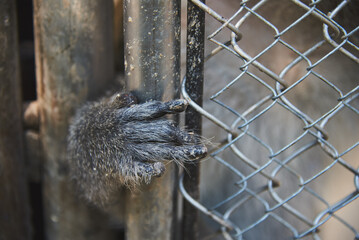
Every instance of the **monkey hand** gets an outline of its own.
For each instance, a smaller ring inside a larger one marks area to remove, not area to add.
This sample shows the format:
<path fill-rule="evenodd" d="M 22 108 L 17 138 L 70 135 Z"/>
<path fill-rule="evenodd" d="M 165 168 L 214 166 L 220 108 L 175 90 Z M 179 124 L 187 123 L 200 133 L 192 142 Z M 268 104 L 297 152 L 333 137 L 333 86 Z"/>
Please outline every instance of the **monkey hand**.
<path fill-rule="evenodd" d="M 136 104 L 136 99 L 131 93 L 122 93 L 96 102 L 88 103 L 77 111 L 75 118 L 70 127 L 68 141 L 68 151 L 71 173 L 79 188 L 90 201 L 100 201 L 108 196 L 108 193 L 123 185 L 132 187 L 142 182 L 149 183 L 153 177 L 159 177 L 164 173 L 165 163 L 172 160 L 179 164 L 188 161 L 198 159 L 206 155 L 207 149 L 200 141 L 198 136 L 179 129 L 170 121 L 162 117 L 165 115 L 184 111 L 188 105 L 185 100 L 175 100 L 167 102 L 151 101 L 141 104 Z"/>

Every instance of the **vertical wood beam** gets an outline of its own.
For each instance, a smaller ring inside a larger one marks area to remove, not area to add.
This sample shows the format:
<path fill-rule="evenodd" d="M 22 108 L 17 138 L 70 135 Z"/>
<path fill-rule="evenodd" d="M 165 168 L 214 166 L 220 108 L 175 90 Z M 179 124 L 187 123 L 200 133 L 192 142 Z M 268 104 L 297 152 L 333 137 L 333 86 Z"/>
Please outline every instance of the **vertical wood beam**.
<path fill-rule="evenodd" d="M 35 47 L 36 63 L 37 89 L 40 117 L 40 133 L 44 155 L 44 172 L 43 181 L 45 234 L 47 239 L 113 239 L 100 213 L 89 207 L 79 199 L 68 176 L 68 169 L 66 151 L 66 140 L 68 131 L 69 121 L 74 112 L 86 99 L 99 95 L 106 84 L 113 80 L 114 65 L 113 60 L 113 1 L 107 0 L 34 0 Z"/>
<path fill-rule="evenodd" d="M 16 9 L 15 1 L 11 0 L 0 0 L 0 100 L 0 239 L 12 239 L 17 240 L 30 239 L 30 227 L 29 206 L 27 192 L 26 174 L 24 164 L 24 149 L 22 123 L 20 71 L 19 62 L 19 53 L 17 32 Z"/>
<path fill-rule="evenodd" d="M 137 1 L 125 0 L 124 10 L 125 64 L 125 74 L 127 90 L 136 90 L 135 93 L 141 102 L 151 99 L 165 101 L 178 97 L 179 93 L 180 67 L 180 0 L 141 0 Z M 165 175 L 158 179 L 154 179 L 152 183 L 141 187 L 140 191 L 128 193 L 127 204 L 127 229 L 126 233 L 127 239 L 136 240 L 143 240 L 173 239 L 175 234 L 175 222 L 177 218 L 176 214 L 178 171 L 174 164 L 168 164 Z"/>

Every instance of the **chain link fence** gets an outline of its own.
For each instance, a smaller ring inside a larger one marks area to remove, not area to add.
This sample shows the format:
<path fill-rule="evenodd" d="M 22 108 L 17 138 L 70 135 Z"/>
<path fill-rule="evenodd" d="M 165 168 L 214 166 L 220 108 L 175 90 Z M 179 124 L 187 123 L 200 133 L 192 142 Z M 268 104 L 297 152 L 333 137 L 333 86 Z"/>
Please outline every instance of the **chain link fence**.
<path fill-rule="evenodd" d="M 191 0 L 193 4 L 206 13 L 206 27 L 203 108 L 196 104 L 188 95 L 183 81 L 182 94 L 203 117 L 203 133 L 213 144 L 210 156 L 202 161 L 201 171 L 200 200 L 194 200 L 180 181 L 180 189 L 185 199 L 203 213 L 201 224 L 205 230 L 200 239 L 359 239 L 359 160 L 359 104 L 358 65 L 359 61 L 357 4 L 350 5 L 349 1 L 258 1 L 207 1 L 207 5 L 197 0 Z"/>

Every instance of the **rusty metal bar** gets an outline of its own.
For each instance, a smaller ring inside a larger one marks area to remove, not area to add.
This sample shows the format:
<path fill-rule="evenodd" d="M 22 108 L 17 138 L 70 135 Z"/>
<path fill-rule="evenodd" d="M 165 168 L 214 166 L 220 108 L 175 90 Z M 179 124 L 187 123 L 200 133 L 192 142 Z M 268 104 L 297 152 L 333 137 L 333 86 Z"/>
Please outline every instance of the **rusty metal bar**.
<path fill-rule="evenodd" d="M 174 0 L 170 1 L 164 0 L 143 0 L 135 1 L 125 0 L 124 11 L 125 65 L 126 86 L 127 90 L 135 90 L 135 93 L 141 102 L 152 99 L 165 101 L 178 97 L 179 93 L 180 67 L 180 0 Z M 165 175 L 158 179 L 155 179 L 151 184 L 144 186 L 138 191 L 129 193 L 127 199 L 127 220 L 126 218 L 127 229 L 126 234 L 128 239 L 134 240 L 143 239 L 173 239 L 175 236 L 176 207 L 178 174 L 176 166 L 168 163 Z"/>
<path fill-rule="evenodd" d="M 205 12 L 191 2 L 189 0 L 187 7 L 187 50 L 186 73 L 186 88 L 187 92 L 193 101 L 195 101 L 200 106 L 202 106 L 203 90 L 203 86 L 204 54 Z M 183 239 L 194 240 L 199 239 L 198 232 L 198 210 L 188 202 L 184 200 L 183 213 L 183 219 L 182 234 Z M 198 201 L 200 196 L 199 187 L 200 171 L 199 162 L 195 164 L 185 164 L 186 169 L 183 182 L 185 188 L 191 197 Z M 185 123 L 188 129 L 193 130 L 196 134 L 201 134 L 202 123 L 201 118 L 201 114 L 191 107 L 189 107 L 186 111 Z"/>
<path fill-rule="evenodd" d="M 34 0 L 34 19 L 36 62 L 37 90 L 40 118 L 40 134 L 44 155 L 44 172 L 43 179 L 45 235 L 47 239 L 114 239 L 113 235 L 106 227 L 102 215 L 94 209 L 90 208 L 79 199 L 69 180 L 66 156 L 66 139 L 69 120 L 76 108 L 88 98 L 92 98 L 101 93 L 101 89 L 113 79 L 113 37 L 112 33 L 113 13 L 113 1 L 92 0 L 88 1 L 82 0 L 66 1 L 50 0 L 46 1 Z"/>
<path fill-rule="evenodd" d="M 24 153 L 22 123 L 21 97 L 19 55 L 15 1 L 9 0 L 0 0 L 0 20 L 0 110 L 0 197 L 0 239 L 30 239 L 30 217 L 26 178 L 24 163 Z"/>

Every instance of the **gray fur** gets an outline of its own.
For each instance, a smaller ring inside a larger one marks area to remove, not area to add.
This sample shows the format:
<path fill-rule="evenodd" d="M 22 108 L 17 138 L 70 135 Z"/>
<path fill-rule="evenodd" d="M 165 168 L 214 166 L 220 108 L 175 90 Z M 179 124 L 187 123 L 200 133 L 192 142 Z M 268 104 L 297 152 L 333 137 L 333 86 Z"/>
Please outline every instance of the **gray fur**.
<path fill-rule="evenodd" d="M 169 120 L 162 118 L 165 114 L 184 111 L 188 104 L 183 100 L 177 100 L 166 102 L 152 101 L 137 105 L 134 95 L 127 93 L 122 93 L 94 102 L 88 103 L 78 110 L 70 127 L 68 141 L 68 151 L 71 174 L 81 192 L 89 201 L 99 205 L 106 203 L 111 193 L 117 190 L 122 186 L 132 188 L 141 183 L 149 183 L 153 177 L 158 177 L 162 175 L 165 169 L 164 162 L 172 160 L 181 165 L 185 161 L 198 159 L 206 155 L 207 149 L 200 141 L 198 136 L 188 133 L 178 128 Z"/>

